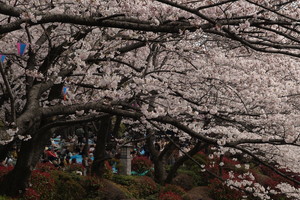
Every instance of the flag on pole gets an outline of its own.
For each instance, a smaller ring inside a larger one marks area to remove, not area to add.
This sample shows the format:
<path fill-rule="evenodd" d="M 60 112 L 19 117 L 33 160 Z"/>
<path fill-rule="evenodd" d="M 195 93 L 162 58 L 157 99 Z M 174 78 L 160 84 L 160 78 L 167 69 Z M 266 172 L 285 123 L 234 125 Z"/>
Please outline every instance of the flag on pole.
<path fill-rule="evenodd" d="M 3 63 L 6 57 L 5 55 L 0 54 L 0 59 L 2 63 Z"/>
<path fill-rule="evenodd" d="M 22 56 L 23 55 L 24 55 L 26 48 L 27 45 L 24 43 L 17 43 L 18 53 L 18 54 Z"/>
<path fill-rule="evenodd" d="M 63 96 L 65 102 L 67 99 L 67 95 L 68 87 L 64 86 L 63 89 Z"/>

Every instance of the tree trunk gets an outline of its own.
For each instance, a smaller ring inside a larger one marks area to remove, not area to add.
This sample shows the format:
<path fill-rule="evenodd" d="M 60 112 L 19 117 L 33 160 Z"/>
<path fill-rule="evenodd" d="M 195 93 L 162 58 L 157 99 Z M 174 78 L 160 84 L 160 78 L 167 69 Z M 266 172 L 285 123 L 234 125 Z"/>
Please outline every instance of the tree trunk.
<path fill-rule="evenodd" d="M 8 156 L 8 152 L 12 149 L 13 145 L 15 142 L 16 141 L 13 141 L 5 145 L 0 145 L 0 162 L 4 160 L 6 160 L 4 159 Z"/>
<path fill-rule="evenodd" d="M 170 142 L 167 144 L 163 150 L 164 151 L 160 151 L 160 152 L 155 149 L 154 139 L 155 139 L 154 133 L 150 131 L 151 136 L 147 138 L 146 143 L 150 152 L 150 156 L 153 161 L 154 165 L 154 177 L 155 181 L 161 184 L 164 184 L 167 174 L 166 169 L 167 161 L 172 154 L 173 150 L 175 149 L 175 145 Z"/>
<path fill-rule="evenodd" d="M 95 152 L 94 159 L 92 166 L 92 175 L 94 175 L 98 177 L 103 177 L 103 176 L 105 172 L 105 160 L 107 160 L 109 158 L 107 154 L 106 153 L 106 146 L 108 134 L 110 130 L 111 126 L 111 117 L 109 116 L 101 120 L 100 129 L 96 128 L 97 134 L 97 140 Z"/>
<path fill-rule="evenodd" d="M 89 151 L 89 132 L 88 127 L 84 127 L 84 135 L 85 141 L 83 149 L 83 156 L 88 157 Z"/>
<path fill-rule="evenodd" d="M 13 170 L 3 177 L 3 179 L 0 184 L 0 194 L 4 194 L 10 196 L 16 196 L 23 192 L 28 185 L 28 181 L 32 170 L 33 168 L 31 164 L 32 164 L 33 153 L 32 148 L 33 150 L 33 140 L 28 140 L 30 141 L 22 142 L 21 149 L 18 155 L 18 159 L 16 164 Z"/>
<path fill-rule="evenodd" d="M 28 186 L 28 182 L 32 171 L 36 165 L 40 158 L 41 154 L 43 151 L 52 134 L 50 131 L 46 132 L 39 132 L 34 134 L 33 138 L 27 141 L 22 141 L 20 152 L 19 151 L 17 162 L 13 170 L 4 176 L 0 184 L 0 194 L 11 196 L 16 196 L 23 192 Z"/>
<path fill-rule="evenodd" d="M 186 155 L 181 156 L 174 164 L 171 168 L 165 181 L 165 183 L 171 183 L 176 174 L 177 171 L 179 167 L 183 165 L 183 163 L 189 159 L 189 157 L 190 155 L 191 157 L 201 150 L 202 146 L 203 147 L 199 141 L 194 147 L 193 149 L 192 149 L 187 153 L 189 156 Z"/>
<path fill-rule="evenodd" d="M 164 159 L 160 159 L 154 160 L 154 178 L 156 182 L 160 184 L 164 184 L 166 177 L 166 167 L 165 169 L 166 164 L 166 160 L 163 158 Z"/>

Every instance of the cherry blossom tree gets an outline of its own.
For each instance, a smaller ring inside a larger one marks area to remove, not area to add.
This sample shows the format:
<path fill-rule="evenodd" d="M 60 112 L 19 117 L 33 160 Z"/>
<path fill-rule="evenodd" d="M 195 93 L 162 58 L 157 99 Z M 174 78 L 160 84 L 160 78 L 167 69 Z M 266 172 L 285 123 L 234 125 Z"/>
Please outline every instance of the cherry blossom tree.
<path fill-rule="evenodd" d="M 155 134 L 159 131 L 172 130 L 180 139 L 193 137 L 202 143 L 217 146 L 219 156 L 225 153 L 241 153 L 249 156 L 298 185 L 299 181 L 282 173 L 270 163 L 287 168 L 296 173 L 300 173 L 299 162 L 299 111 L 298 107 L 299 89 L 298 70 L 299 44 L 299 3 L 295 0 L 286 1 L 280 0 L 239 0 L 171 1 L 167 0 L 121 1 L 116 0 L 106 1 L 88 0 L 68 1 L 42 1 L 11 0 L 0 3 L 0 48 L 1 54 L 7 56 L 0 65 L 1 79 L 1 118 L 5 125 L 1 125 L 1 153 L 13 140 L 23 140 L 15 169 L 5 177 L 0 188 L 0 193 L 15 195 L 26 187 L 29 176 L 52 133 L 51 128 L 109 118 L 113 115 L 121 116 L 127 124 L 138 123 L 138 131 Z M 285 182 L 277 187 L 283 192 L 297 195 L 297 189 Z M 16 50 L 17 43 L 28 44 L 25 54 L 19 55 Z M 255 189 L 256 194 L 264 193 L 261 198 L 267 198 L 269 193 L 250 184 L 246 187 Z M 227 181 L 228 184 L 239 187 L 238 183 Z"/>

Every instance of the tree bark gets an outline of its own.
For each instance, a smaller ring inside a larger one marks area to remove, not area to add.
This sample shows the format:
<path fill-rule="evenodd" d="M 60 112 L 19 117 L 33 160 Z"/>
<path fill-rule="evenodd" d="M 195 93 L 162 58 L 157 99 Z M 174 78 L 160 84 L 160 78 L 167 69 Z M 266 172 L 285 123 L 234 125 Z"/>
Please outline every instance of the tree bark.
<path fill-rule="evenodd" d="M 89 131 L 87 126 L 85 126 L 84 129 L 84 135 L 85 141 L 83 149 L 83 156 L 86 156 L 87 157 L 89 153 Z"/>
<path fill-rule="evenodd" d="M 188 160 L 190 158 L 186 155 L 184 155 L 180 157 L 174 164 L 171 168 L 165 181 L 165 183 L 171 183 L 176 174 L 177 171 L 180 166 L 182 166 L 184 162 Z M 201 142 L 198 142 L 194 147 L 194 148 L 190 150 L 187 154 L 192 157 L 194 155 L 201 150 L 202 146 L 201 147 Z"/>
<path fill-rule="evenodd" d="M 24 191 L 27 186 L 28 186 L 28 182 L 31 172 L 33 168 L 32 163 L 33 153 L 32 151 L 34 144 L 33 140 L 28 140 L 30 141 L 22 142 L 21 149 L 18 155 L 18 159 L 16 164 L 13 170 L 3 177 L 3 178 L 0 184 L 0 194 L 4 194 L 10 196 L 17 196 Z"/>
<path fill-rule="evenodd" d="M 6 160 L 4 159 L 7 157 L 8 153 L 12 148 L 14 143 L 16 142 L 14 141 L 11 142 L 5 145 L 0 145 L 0 161 Z"/>
<path fill-rule="evenodd" d="M 153 135 L 147 138 L 146 143 L 149 149 L 151 155 L 150 156 L 153 161 L 154 165 L 154 177 L 155 181 L 161 184 L 164 184 L 167 176 L 166 167 L 167 161 L 170 157 L 171 156 L 174 149 L 175 149 L 175 145 L 173 143 L 169 142 L 161 152 L 160 152 L 155 149 L 154 140 L 155 138 L 153 134 L 155 133 L 148 133 Z"/>
<path fill-rule="evenodd" d="M 22 141 L 20 152 L 19 151 L 17 162 L 13 170 L 3 177 L 0 183 L 0 194 L 2 194 L 14 197 L 25 191 L 26 187 L 28 187 L 28 182 L 32 171 L 36 165 L 39 160 L 42 153 L 49 140 L 52 135 L 51 131 L 44 132 L 40 132 L 40 131 L 33 135 L 33 138 L 27 141 Z"/>
<path fill-rule="evenodd" d="M 106 147 L 108 134 L 110 130 L 111 126 L 111 117 L 109 116 L 101 120 L 100 129 L 96 128 L 97 134 L 97 140 L 95 152 L 94 156 L 94 160 L 92 166 L 92 175 L 99 177 L 103 177 L 103 176 L 105 172 L 105 160 L 109 159 L 108 155 L 106 153 Z"/>

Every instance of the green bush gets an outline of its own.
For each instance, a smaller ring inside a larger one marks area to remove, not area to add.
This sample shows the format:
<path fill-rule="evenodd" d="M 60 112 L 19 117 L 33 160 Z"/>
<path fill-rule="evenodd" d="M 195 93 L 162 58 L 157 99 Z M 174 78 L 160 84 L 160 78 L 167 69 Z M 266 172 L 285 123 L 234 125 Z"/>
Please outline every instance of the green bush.
<path fill-rule="evenodd" d="M 192 179 L 193 184 L 195 184 L 197 186 L 201 186 L 208 185 L 208 180 L 204 173 L 200 171 L 199 172 L 200 168 L 200 167 L 198 167 L 199 169 L 196 170 L 196 172 L 190 169 L 188 169 L 185 167 L 181 167 L 180 169 L 179 167 L 178 174 L 184 174 L 188 175 L 193 178 Z"/>
<path fill-rule="evenodd" d="M 196 183 L 195 179 L 197 175 L 196 176 L 194 172 L 194 176 L 186 173 L 178 173 L 176 177 L 173 178 L 172 183 L 173 184 L 181 187 L 186 190 L 189 190 L 193 188 L 194 186 L 195 188 Z"/>
<path fill-rule="evenodd" d="M 156 193 L 157 191 L 158 193 L 158 188 L 156 182 L 155 184 L 154 180 L 149 177 L 145 176 L 139 176 L 141 177 L 136 177 L 134 180 L 134 185 L 133 185 L 138 191 L 139 197 L 142 198 L 143 198 Z"/>
<path fill-rule="evenodd" d="M 158 188 L 156 183 L 150 177 L 144 176 L 132 176 L 118 175 L 114 175 L 113 180 L 114 182 L 124 186 L 135 198 L 144 198 L 154 194 L 158 192 Z"/>
<path fill-rule="evenodd" d="M 225 185 L 218 179 L 213 179 L 212 181 L 211 179 L 211 184 L 209 186 L 209 194 L 213 199 L 222 200 L 241 200 L 243 195 L 243 193 L 242 192 L 231 188 Z"/>
<path fill-rule="evenodd" d="M 9 197 L 4 196 L 0 196 L 0 200 L 14 200 Z"/>
<path fill-rule="evenodd" d="M 103 182 L 99 179 L 95 177 L 86 176 L 81 182 L 82 185 L 85 190 L 86 192 L 87 190 L 87 194 L 86 198 L 89 199 L 97 198 L 100 194 L 99 193 L 100 190 L 99 189 L 103 186 Z"/>
<path fill-rule="evenodd" d="M 208 163 L 208 159 L 206 155 L 200 152 L 198 153 L 197 154 L 193 156 L 193 160 L 194 159 L 200 164 L 206 165 Z M 193 161 L 189 159 L 190 160 L 188 160 L 183 164 L 185 165 L 187 169 L 193 170 L 197 171 L 202 169 Z"/>
<path fill-rule="evenodd" d="M 134 176 L 122 175 L 114 175 L 112 179 L 115 183 L 126 186 L 130 186 L 130 185 L 134 184 L 134 180 L 135 178 Z"/>
<path fill-rule="evenodd" d="M 124 187 L 113 182 L 105 179 L 103 179 L 103 183 L 99 189 L 100 196 L 100 199 L 107 200 L 115 200 L 126 199 L 130 199 L 133 197 L 131 193 L 125 188 Z"/>
<path fill-rule="evenodd" d="M 55 180 L 55 190 L 54 199 L 57 200 L 64 200 L 66 199 L 71 200 L 75 200 L 82 199 L 86 196 L 86 192 L 82 185 L 79 183 L 83 183 L 82 177 L 79 176 L 75 174 L 63 172 L 61 171 L 56 171 L 52 173 L 52 174 Z"/>

